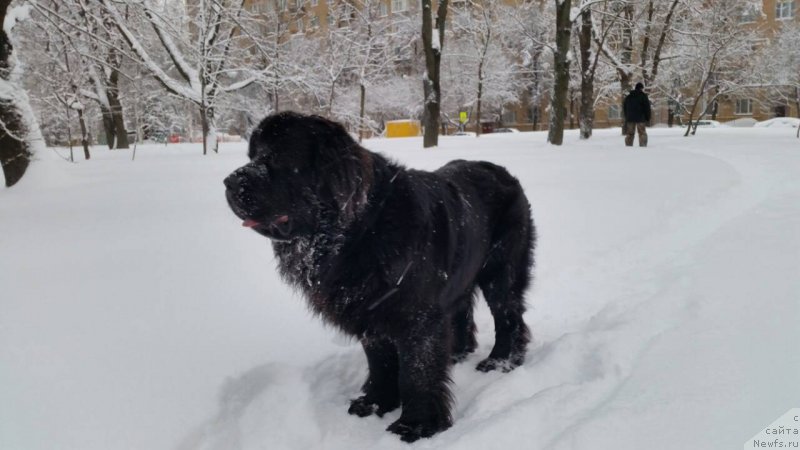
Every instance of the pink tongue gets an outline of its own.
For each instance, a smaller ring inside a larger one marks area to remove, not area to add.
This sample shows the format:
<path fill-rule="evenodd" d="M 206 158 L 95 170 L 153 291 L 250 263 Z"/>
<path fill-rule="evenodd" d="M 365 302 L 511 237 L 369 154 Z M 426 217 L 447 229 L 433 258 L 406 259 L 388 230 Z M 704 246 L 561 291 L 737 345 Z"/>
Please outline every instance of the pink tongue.
<path fill-rule="evenodd" d="M 251 228 L 260 224 L 256 221 L 251 219 L 248 219 L 243 221 L 242 226 Z"/>

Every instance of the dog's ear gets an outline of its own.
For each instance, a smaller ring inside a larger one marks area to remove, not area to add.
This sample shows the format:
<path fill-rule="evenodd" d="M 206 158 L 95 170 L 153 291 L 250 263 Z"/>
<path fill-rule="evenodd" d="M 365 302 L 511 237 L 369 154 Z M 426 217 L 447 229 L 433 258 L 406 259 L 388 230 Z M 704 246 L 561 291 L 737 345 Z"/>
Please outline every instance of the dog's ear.
<path fill-rule="evenodd" d="M 350 221 L 365 204 L 372 179 L 372 159 L 369 152 L 358 144 L 341 124 L 319 116 L 314 116 L 320 129 L 317 137 L 319 141 L 318 156 L 318 167 L 323 168 L 324 176 L 327 181 L 326 186 L 346 220 Z"/>
<path fill-rule="evenodd" d="M 320 141 L 319 152 L 326 160 L 330 161 L 334 158 L 342 158 L 349 154 L 357 153 L 358 144 L 356 142 L 347 131 L 343 125 L 339 123 L 320 116 L 310 116 L 316 123 L 316 125 L 320 128 L 317 137 Z"/>

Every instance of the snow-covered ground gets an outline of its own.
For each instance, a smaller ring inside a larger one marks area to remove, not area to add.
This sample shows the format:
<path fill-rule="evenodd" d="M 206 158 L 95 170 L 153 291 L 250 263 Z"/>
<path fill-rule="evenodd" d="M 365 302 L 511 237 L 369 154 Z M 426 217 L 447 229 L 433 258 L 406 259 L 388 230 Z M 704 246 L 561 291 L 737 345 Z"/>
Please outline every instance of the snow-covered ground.
<path fill-rule="evenodd" d="M 367 370 L 359 345 L 334 333 L 308 314 L 302 300 L 278 280 L 269 242 L 243 227 L 225 205 L 222 178 L 245 161 L 245 144 L 222 144 L 220 155 L 202 156 L 199 144 L 139 147 L 134 163 L 129 152 L 94 148 L 92 161 L 67 164 L 53 149 L 41 154 L 19 186 L 0 191 L 0 448 L 4 450 L 73 449 L 511 449 L 736 449 L 773 420 L 800 402 L 800 142 L 791 128 L 699 129 L 697 137 L 683 138 L 681 129 L 652 129 L 648 149 L 625 148 L 617 130 L 602 130 L 586 143 L 569 131 L 562 148 L 547 146 L 543 132 L 442 138 L 440 148 L 423 150 L 419 139 L 371 140 L 364 145 L 416 168 L 432 169 L 453 158 L 486 159 L 505 165 L 521 180 L 531 200 L 540 238 L 528 320 L 535 337 L 524 366 L 508 374 L 476 372 L 473 366 L 490 351 L 493 333 L 489 312 L 482 303 L 478 312 L 480 350 L 454 370 L 455 425 L 444 433 L 408 446 L 384 430 L 399 414 L 361 419 L 345 413 Z"/>

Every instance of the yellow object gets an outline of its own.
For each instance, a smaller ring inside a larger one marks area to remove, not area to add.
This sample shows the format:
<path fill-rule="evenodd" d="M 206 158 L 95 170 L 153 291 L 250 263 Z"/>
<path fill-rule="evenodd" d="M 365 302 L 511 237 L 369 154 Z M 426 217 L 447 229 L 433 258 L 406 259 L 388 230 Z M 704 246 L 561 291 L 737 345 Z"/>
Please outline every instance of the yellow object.
<path fill-rule="evenodd" d="M 460 111 L 460 123 L 462 124 L 466 124 L 468 120 L 468 117 L 467 112 L 462 111 L 461 113 Z"/>
<path fill-rule="evenodd" d="M 412 137 L 421 135 L 421 126 L 419 120 L 396 120 L 394 121 L 386 121 L 386 138 L 403 137 Z"/>

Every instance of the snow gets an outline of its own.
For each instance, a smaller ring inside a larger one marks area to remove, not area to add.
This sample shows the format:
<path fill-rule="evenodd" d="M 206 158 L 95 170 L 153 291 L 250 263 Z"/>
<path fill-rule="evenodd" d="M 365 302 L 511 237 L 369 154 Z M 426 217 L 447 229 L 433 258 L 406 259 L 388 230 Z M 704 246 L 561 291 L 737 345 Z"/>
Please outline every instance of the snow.
<path fill-rule="evenodd" d="M 399 414 L 362 419 L 347 415 L 348 400 L 355 397 L 367 370 L 359 345 L 327 328 L 307 312 L 302 300 L 279 280 L 269 243 L 242 226 L 225 205 L 222 178 L 246 159 L 245 143 L 221 143 L 219 153 L 203 157 L 200 144 L 139 146 L 135 163 L 128 151 L 93 148 L 91 161 L 68 164 L 52 149 L 40 151 L 26 178 L 0 195 L 0 448 L 33 450 L 59 448 L 92 449 L 508 449 L 727 449 L 739 446 L 799 402 L 800 343 L 800 141 L 782 128 L 713 128 L 684 139 L 681 129 L 650 129 L 650 148 L 624 147 L 618 129 L 596 130 L 591 140 L 579 141 L 577 131 L 567 131 L 563 147 L 547 146 L 545 133 L 507 133 L 476 138 L 442 137 L 436 150 L 422 148 L 421 138 L 370 140 L 364 144 L 413 167 L 432 169 L 453 158 L 488 159 L 509 167 L 520 179 L 531 200 L 540 237 L 534 286 L 526 319 L 535 336 L 525 365 L 508 374 L 475 372 L 474 366 L 490 352 L 493 334 L 491 316 L 481 300 L 477 313 L 480 349 L 454 370 L 455 425 L 444 433 L 408 446 L 384 430 Z"/>
<path fill-rule="evenodd" d="M 77 111 L 81 111 L 85 109 L 85 107 L 82 102 L 78 101 L 80 100 L 75 99 L 70 103 L 69 108 Z"/>
<path fill-rule="evenodd" d="M 8 10 L 3 23 L 3 29 L 7 35 L 11 35 L 12 30 L 15 25 L 19 22 L 26 20 L 30 17 L 31 5 L 26 4 L 13 7 Z"/>

